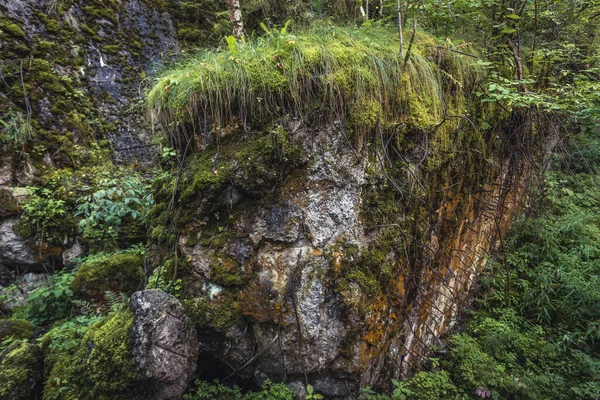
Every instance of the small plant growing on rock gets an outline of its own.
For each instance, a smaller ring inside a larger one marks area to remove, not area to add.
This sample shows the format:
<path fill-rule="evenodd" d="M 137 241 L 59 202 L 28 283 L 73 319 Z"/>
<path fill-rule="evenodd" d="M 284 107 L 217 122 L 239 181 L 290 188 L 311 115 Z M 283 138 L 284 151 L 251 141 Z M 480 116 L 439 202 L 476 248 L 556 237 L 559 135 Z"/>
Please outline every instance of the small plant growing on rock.
<path fill-rule="evenodd" d="M 324 396 L 320 394 L 314 392 L 314 388 L 310 384 L 306 386 L 307 396 L 304 398 L 307 400 L 317 400 L 324 399 Z"/>

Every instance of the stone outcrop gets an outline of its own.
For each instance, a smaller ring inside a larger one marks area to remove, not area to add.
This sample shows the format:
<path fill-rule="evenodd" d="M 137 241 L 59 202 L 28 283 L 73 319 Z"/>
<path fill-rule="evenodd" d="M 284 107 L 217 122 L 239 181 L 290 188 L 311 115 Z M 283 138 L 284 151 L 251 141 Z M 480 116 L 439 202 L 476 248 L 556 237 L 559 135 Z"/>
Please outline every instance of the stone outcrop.
<path fill-rule="evenodd" d="M 487 171 L 482 183 L 468 181 L 471 177 L 458 174 L 469 161 L 457 160 L 427 177 L 430 197 L 426 203 L 412 197 L 406 200 L 380 172 L 379 165 L 370 165 L 367 157 L 358 158 L 342 133 L 331 128 L 312 129 L 289 123 L 288 138 L 297 151 L 291 152 L 274 182 L 255 174 L 255 187 L 247 188 L 248 166 L 243 165 L 245 154 L 228 150 L 239 145 L 236 138 L 220 143 L 218 156 L 206 150 L 199 157 L 209 160 L 210 173 L 228 171 L 221 181 L 189 195 L 181 205 L 184 217 L 180 224 L 179 248 L 190 264 L 190 271 L 182 273 L 184 307 L 199 329 L 200 351 L 220 359 L 229 373 L 260 382 L 266 379 L 284 380 L 293 387 L 302 387 L 306 375 L 315 389 L 329 398 L 352 398 L 364 385 L 385 387 L 390 379 L 408 375 L 417 369 L 429 350 L 458 320 L 476 276 L 484 266 L 486 253 L 493 248 L 496 238 L 505 232 L 518 209 L 528 171 L 525 160 L 505 160 Z M 190 177 L 202 176 L 202 169 L 191 169 Z M 195 160 L 188 168 L 199 168 L 204 161 Z"/>
<path fill-rule="evenodd" d="M 47 352 L 46 359 L 53 362 L 47 377 L 44 392 L 44 398 L 64 397 L 68 399 L 91 398 L 108 398 L 119 400 L 180 399 L 195 371 L 198 348 L 196 332 L 183 313 L 182 307 L 177 299 L 159 290 L 145 290 L 134 294 L 128 307 L 124 307 L 89 327 L 79 344 L 68 353 L 49 345 L 53 338 L 46 338 L 44 346 Z"/>
<path fill-rule="evenodd" d="M 198 355 L 198 344 L 195 329 L 183 312 L 183 308 L 177 299 L 159 290 L 146 290 L 134 293 L 131 299 L 130 307 L 136 317 L 133 327 L 133 354 L 139 368 L 144 371 L 146 376 L 156 383 L 157 390 L 152 396 L 156 399 L 180 399 L 196 369 L 196 359 Z"/>
<path fill-rule="evenodd" d="M 21 273 L 28 272 L 42 273 L 54 270 L 55 267 L 60 265 L 61 248 L 44 242 L 40 243 L 35 243 L 22 237 L 18 231 L 18 221 L 14 219 L 11 219 L 0 222 L 0 263 L 10 270 L 17 271 Z"/>

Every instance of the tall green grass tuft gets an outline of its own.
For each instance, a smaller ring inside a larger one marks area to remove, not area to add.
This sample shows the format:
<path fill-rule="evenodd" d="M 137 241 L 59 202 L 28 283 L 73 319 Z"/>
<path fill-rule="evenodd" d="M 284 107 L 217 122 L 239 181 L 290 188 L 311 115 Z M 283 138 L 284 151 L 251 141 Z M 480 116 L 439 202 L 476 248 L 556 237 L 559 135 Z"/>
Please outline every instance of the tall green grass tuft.
<path fill-rule="evenodd" d="M 195 135 L 207 135 L 212 129 L 225 127 L 232 122 L 241 123 L 245 129 L 261 127 L 284 115 L 311 121 L 339 121 L 359 139 L 379 128 L 394 125 L 423 129 L 436 126 L 449 114 L 464 113 L 466 99 L 481 71 L 474 66 L 472 57 L 448 49 L 472 53 L 468 45 L 441 44 L 423 33 L 417 33 L 408 63 L 398 55 L 396 31 L 385 27 L 343 28 L 326 25 L 318 25 L 297 33 L 273 32 L 245 43 L 229 44 L 218 49 L 202 51 L 159 77 L 146 98 L 154 121 L 173 128 L 173 132 L 193 131 Z"/>

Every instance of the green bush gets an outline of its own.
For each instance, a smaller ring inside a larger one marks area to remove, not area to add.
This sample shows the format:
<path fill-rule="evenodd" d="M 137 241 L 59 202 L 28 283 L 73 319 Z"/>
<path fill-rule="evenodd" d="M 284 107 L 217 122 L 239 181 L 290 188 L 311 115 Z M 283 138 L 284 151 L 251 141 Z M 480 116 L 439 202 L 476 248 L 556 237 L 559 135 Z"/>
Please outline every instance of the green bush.
<path fill-rule="evenodd" d="M 79 227 L 84 238 L 94 243 L 100 243 L 100 250 L 107 250 L 118 247 L 117 240 L 121 238 L 127 241 L 128 237 L 141 241 L 143 235 L 136 226 L 144 227 L 148 210 L 153 203 L 153 199 L 150 193 L 150 187 L 139 178 L 135 176 L 108 179 L 100 180 L 91 193 L 79 199 L 75 215 L 82 217 Z"/>

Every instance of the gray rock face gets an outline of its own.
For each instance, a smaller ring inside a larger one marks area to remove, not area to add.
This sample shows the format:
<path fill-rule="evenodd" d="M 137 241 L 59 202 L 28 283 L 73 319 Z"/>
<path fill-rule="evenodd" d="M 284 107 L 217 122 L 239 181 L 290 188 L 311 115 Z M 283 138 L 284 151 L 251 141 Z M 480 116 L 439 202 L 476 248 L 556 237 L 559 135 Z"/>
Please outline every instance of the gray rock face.
<path fill-rule="evenodd" d="M 140 83 L 149 69 L 157 68 L 161 58 L 179 50 L 174 26 L 170 15 L 149 2 L 141 0 L 127 0 L 109 3 L 96 2 L 92 4 L 84 0 L 71 1 L 67 9 L 64 4 L 42 0 L 0 0 L 0 13 L 21 28 L 25 35 L 20 39 L 32 49 L 39 40 L 55 43 L 68 51 L 66 60 L 55 61 L 52 51 L 44 58 L 52 63 L 53 74 L 68 81 L 77 88 L 78 96 L 89 98 L 94 108 L 94 115 L 106 126 L 102 135 L 112 141 L 115 149 L 115 161 L 129 164 L 134 162 L 147 164 L 155 153 L 149 137 L 150 126 L 146 118 L 144 108 L 135 106 L 140 94 Z M 40 85 L 38 96 L 30 101 L 35 117 L 46 130 L 61 130 L 68 125 L 62 115 L 72 110 L 57 111 L 54 107 L 56 93 Z M 26 175 L 27 168 L 16 171 L 10 167 L 10 160 L 3 157 L 0 161 L 0 185 L 8 185 Z M 0 49 L 11 58 L 13 42 L 0 40 Z M 112 18 L 101 16 L 102 12 L 111 8 Z M 46 20 L 51 20 L 58 24 L 59 29 L 47 25 Z M 69 35 L 60 34 L 61 25 L 69 31 Z M 48 153 L 48 162 L 54 161 Z M 25 79 L 29 78 L 26 68 Z M 88 112 L 82 109 L 75 111 Z"/>
<path fill-rule="evenodd" d="M 88 253 L 85 247 L 79 243 L 75 243 L 73 246 L 65 250 L 62 254 L 62 259 L 64 267 L 73 267 L 75 264 L 75 259 L 83 257 Z"/>
<path fill-rule="evenodd" d="M 9 264 L 13 264 L 25 266 L 30 266 L 36 263 L 34 251 L 28 246 L 25 240 L 16 234 L 14 229 L 17 223 L 13 218 L 2 222 L 0 225 L 0 263 Z"/>
<path fill-rule="evenodd" d="M 5 278 L 4 284 L 7 285 L 12 282 L 12 285 L 5 287 L 0 287 L 0 296 L 6 296 L 7 299 L 3 306 L 9 309 L 25 305 L 27 301 L 26 300 L 29 295 L 42 286 L 48 286 L 50 274 L 46 273 L 27 273 L 19 277 L 13 281 L 9 280 L 12 276 L 7 269 L 4 270 Z M 3 273 L 1 264 L 0 266 L 0 274 Z"/>
<path fill-rule="evenodd" d="M 158 381 L 160 390 L 155 394 L 155 399 L 179 399 L 183 393 L 196 368 L 196 361 L 198 354 L 198 343 L 195 329 L 184 314 L 183 308 L 177 299 L 159 290 L 146 290 L 132 294 L 130 307 L 136 317 L 133 330 L 133 354 L 140 368 L 145 371 L 147 376 Z"/>
<path fill-rule="evenodd" d="M 366 243 L 359 221 L 362 189 L 365 173 L 364 160 L 357 160 L 343 137 L 328 129 L 314 130 L 291 128 L 293 141 L 302 147 L 301 163 L 306 166 L 306 176 L 291 187 L 283 189 L 275 204 L 269 203 L 249 208 L 236 217 L 235 234 L 221 249 L 200 244 L 188 247 L 185 240 L 180 239 L 180 247 L 190 260 L 194 276 L 204 278 L 209 284 L 193 284 L 194 277 L 185 282 L 195 295 L 201 294 L 200 286 L 212 301 L 218 302 L 224 291 L 215 294 L 210 283 L 214 276 L 214 261 L 225 254 L 238 262 L 243 270 L 252 269 L 257 273 L 252 280 L 251 289 L 246 289 L 242 306 L 243 313 L 249 316 L 244 322 L 218 335 L 199 335 L 201 349 L 238 368 L 253 358 L 253 363 L 239 371 L 240 376 L 251 377 L 259 383 L 266 379 L 303 382 L 292 387 L 304 387 L 303 374 L 319 378 L 319 392 L 329 398 L 345 398 L 358 390 L 351 360 L 346 359 L 344 340 L 351 328 L 343 314 L 345 306 L 342 297 L 331 289 L 327 276 L 331 276 L 333 266 L 323 251 L 340 243 L 362 246 Z M 279 316 L 276 304 L 283 304 Z"/>

